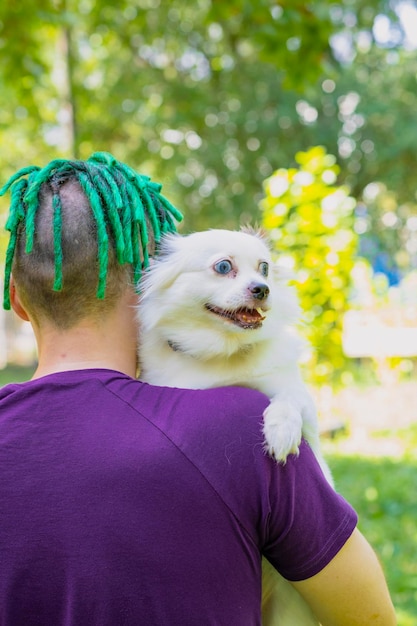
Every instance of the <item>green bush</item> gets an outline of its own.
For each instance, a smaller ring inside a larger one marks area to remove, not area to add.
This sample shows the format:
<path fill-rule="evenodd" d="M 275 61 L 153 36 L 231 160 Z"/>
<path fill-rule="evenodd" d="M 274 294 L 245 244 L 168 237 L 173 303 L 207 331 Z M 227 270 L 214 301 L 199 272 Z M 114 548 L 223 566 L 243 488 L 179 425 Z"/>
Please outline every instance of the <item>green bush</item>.
<path fill-rule="evenodd" d="M 299 168 L 280 169 L 264 182 L 265 196 L 261 203 L 263 226 L 270 234 L 274 247 L 282 261 L 292 266 L 295 271 L 295 279 L 305 320 L 303 330 L 313 349 L 306 374 L 311 383 L 339 384 L 348 363 L 342 351 L 342 328 L 343 314 L 347 311 L 351 282 L 351 274 L 357 243 L 357 237 L 353 229 L 355 200 L 349 196 L 347 188 L 336 184 L 339 169 L 334 156 L 327 154 L 323 147 L 317 146 L 305 152 L 298 153 L 295 158 Z"/>

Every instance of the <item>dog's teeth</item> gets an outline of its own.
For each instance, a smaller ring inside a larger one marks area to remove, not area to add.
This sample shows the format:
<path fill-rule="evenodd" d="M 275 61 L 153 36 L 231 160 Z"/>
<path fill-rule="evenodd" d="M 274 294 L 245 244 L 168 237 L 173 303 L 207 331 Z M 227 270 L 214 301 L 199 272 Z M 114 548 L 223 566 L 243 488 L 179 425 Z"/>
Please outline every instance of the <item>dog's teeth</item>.
<path fill-rule="evenodd" d="M 263 312 L 262 309 L 258 307 L 257 309 L 256 307 L 256 310 L 260 316 L 263 316 Z"/>

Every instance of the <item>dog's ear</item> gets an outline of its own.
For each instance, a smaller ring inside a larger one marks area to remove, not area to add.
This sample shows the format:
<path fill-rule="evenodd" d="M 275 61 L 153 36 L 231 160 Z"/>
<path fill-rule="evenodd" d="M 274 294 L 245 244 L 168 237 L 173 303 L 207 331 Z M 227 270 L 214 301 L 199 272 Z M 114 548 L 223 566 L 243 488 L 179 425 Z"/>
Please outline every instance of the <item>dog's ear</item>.
<path fill-rule="evenodd" d="M 270 245 L 270 240 L 269 233 L 262 227 L 256 224 L 254 225 L 249 224 L 245 224 L 240 228 L 241 232 L 257 237 L 262 240 L 265 244 Z"/>
<path fill-rule="evenodd" d="M 275 281 L 281 283 L 287 283 L 296 280 L 296 275 L 295 271 L 291 268 L 283 265 L 276 261 L 272 264 L 272 274 Z"/>
<path fill-rule="evenodd" d="M 147 294 L 151 295 L 155 291 L 169 287 L 183 270 L 182 253 L 182 245 L 183 237 L 177 234 L 167 234 L 161 239 L 156 256 L 152 258 L 149 268 L 142 275 L 139 286 L 142 298 L 145 298 Z"/>

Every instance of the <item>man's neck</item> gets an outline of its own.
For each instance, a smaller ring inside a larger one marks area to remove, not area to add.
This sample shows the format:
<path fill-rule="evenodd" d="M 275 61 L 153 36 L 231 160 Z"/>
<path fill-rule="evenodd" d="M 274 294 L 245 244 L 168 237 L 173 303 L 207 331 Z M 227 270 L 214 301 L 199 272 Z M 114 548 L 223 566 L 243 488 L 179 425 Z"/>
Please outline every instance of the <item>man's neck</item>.
<path fill-rule="evenodd" d="M 116 311 L 99 322 L 95 320 L 86 319 L 67 330 L 61 330 L 50 324 L 44 325 L 35 330 L 38 346 L 39 361 L 33 378 L 37 378 L 53 373 L 71 370 L 92 369 L 98 368 L 111 369 L 124 373 L 132 377 L 136 377 L 137 357 L 137 331 L 133 313 L 126 306 L 126 310 Z"/>

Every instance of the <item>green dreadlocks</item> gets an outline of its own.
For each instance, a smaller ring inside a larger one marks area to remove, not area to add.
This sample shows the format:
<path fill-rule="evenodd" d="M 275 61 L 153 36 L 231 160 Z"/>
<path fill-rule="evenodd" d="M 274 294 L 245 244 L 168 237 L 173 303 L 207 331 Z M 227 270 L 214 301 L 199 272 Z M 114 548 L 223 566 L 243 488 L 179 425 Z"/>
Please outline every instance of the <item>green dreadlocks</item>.
<path fill-rule="evenodd" d="M 98 277 L 97 298 L 104 299 L 108 268 L 109 232 L 114 239 L 117 261 L 121 264 L 132 263 L 135 283 L 139 280 L 142 270 L 149 265 L 148 249 L 147 217 L 153 230 L 156 245 L 165 232 L 176 232 L 175 221 L 182 221 L 182 214 L 160 194 L 162 185 L 151 181 L 150 177 L 136 173 L 133 169 L 120 162 L 109 153 L 96 152 L 85 161 L 74 161 L 63 159 L 54 160 L 43 168 L 32 166 L 20 169 L 0 190 L 0 197 L 11 189 L 11 200 L 9 216 L 6 223 L 6 230 L 11 232 L 5 260 L 4 309 L 10 309 L 10 279 L 19 226 L 23 224 L 26 232 L 26 253 L 30 254 L 33 248 L 36 214 L 39 207 L 39 193 L 42 185 L 47 182 L 52 190 L 55 268 L 53 290 L 60 291 L 63 285 L 61 236 L 62 222 L 59 186 L 70 177 L 76 178 L 89 201 L 97 227 L 98 259 Z M 142 260 L 137 245 L 139 239 L 142 250 Z"/>

